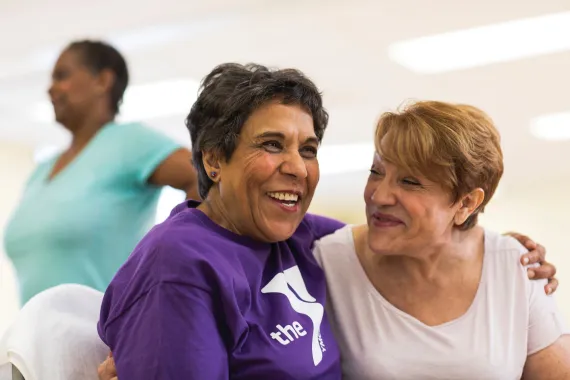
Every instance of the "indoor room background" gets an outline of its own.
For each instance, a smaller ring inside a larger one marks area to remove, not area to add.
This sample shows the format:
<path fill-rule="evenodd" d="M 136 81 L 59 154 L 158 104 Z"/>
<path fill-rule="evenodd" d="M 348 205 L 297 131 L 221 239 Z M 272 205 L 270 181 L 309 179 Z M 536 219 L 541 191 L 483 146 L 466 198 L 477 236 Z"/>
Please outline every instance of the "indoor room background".
<path fill-rule="evenodd" d="M 87 38 L 105 39 L 120 49 L 128 60 L 132 78 L 119 119 L 141 121 L 190 147 L 184 119 L 196 95 L 200 79 L 216 65 L 225 62 L 255 62 L 281 68 L 296 67 L 308 74 L 322 89 L 331 120 L 319 156 L 322 179 L 310 210 L 351 223 L 365 222 L 362 192 L 373 153 L 373 129 L 380 113 L 398 108 L 405 100 L 430 99 L 468 103 L 487 111 L 501 132 L 505 159 L 505 174 L 498 191 L 481 219 L 483 226 L 504 232 L 513 230 L 529 235 L 548 248 L 548 259 L 556 264 L 561 285 L 556 296 L 566 317 L 570 323 L 570 251 L 567 232 L 570 209 L 570 94 L 570 3 L 566 0 L 527 2 L 484 0 L 473 2 L 446 0 L 363 0 L 345 1 L 291 0 L 283 3 L 254 0 L 173 1 L 169 0 L 141 2 L 132 0 L 87 2 L 80 0 L 27 1 L 5 0 L 0 3 L 0 47 L 0 236 L 35 165 L 65 147 L 69 137 L 55 122 L 46 92 L 53 64 L 60 50 L 71 40 Z M 14 317 L 18 309 L 15 277 L 9 260 L 0 252 L 0 333 Z M 185 195 L 168 188 L 164 191 L 155 217 L 159 223 Z"/>

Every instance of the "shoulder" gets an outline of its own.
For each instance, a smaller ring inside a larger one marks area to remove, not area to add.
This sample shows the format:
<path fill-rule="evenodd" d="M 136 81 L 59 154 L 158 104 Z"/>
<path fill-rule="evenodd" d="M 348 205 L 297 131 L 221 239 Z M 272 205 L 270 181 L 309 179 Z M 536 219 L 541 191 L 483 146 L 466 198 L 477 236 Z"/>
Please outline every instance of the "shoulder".
<path fill-rule="evenodd" d="M 345 226 L 345 224 L 337 220 L 330 218 L 313 214 L 306 214 L 292 238 L 300 238 L 309 242 L 312 247 L 315 241 L 327 235 L 331 234 L 337 230 Z"/>
<path fill-rule="evenodd" d="M 127 262 L 126 267 L 131 260 L 136 263 L 138 268 L 148 264 L 152 277 L 161 282 L 169 281 L 180 282 L 194 281 L 199 278 L 204 277 L 205 273 L 201 265 L 206 264 L 217 266 L 227 260 L 229 256 L 222 253 L 227 245 L 232 245 L 232 242 L 225 239 L 207 226 L 203 224 L 195 209 L 187 209 L 168 218 L 165 222 L 154 227 L 141 241 Z"/>
<path fill-rule="evenodd" d="M 143 150 L 148 146 L 155 148 L 163 145 L 174 146 L 178 146 L 178 144 L 172 139 L 163 133 L 140 122 L 132 122 L 130 123 L 114 123 L 106 126 L 102 132 L 106 143 L 113 144 L 113 143 L 124 149 L 135 149 Z"/>
<path fill-rule="evenodd" d="M 327 235 L 316 241 L 313 251 L 315 258 L 321 266 L 324 266 L 326 262 L 342 262 L 343 258 L 347 258 L 354 255 L 356 251 L 355 248 L 355 244 L 353 234 L 353 230 L 355 227 L 348 225 L 336 230 L 334 233 Z"/>
<path fill-rule="evenodd" d="M 216 272 L 228 267 L 223 265 L 228 259 L 229 255 L 220 254 L 231 242 L 225 240 L 212 230 L 203 224 L 196 214 L 198 211 L 194 209 L 186 209 L 170 217 L 164 222 L 152 228 L 136 247 L 126 262 L 115 275 L 110 287 L 117 286 L 123 287 L 127 283 L 133 284 L 126 287 L 134 289 L 141 293 L 160 283 L 169 283 L 200 287 L 205 288 Z"/>
<path fill-rule="evenodd" d="M 502 235 L 497 232 L 485 229 L 484 232 L 484 244 L 486 256 L 490 256 L 497 260 L 510 262 L 513 258 L 515 263 L 519 263 L 518 258 L 529 251 L 515 239 L 509 236 Z"/>
<path fill-rule="evenodd" d="M 136 302 L 154 289 L 165 286 L 183 289 L 197 289 L 214 297 L 220 284 L 231 280 L 236 269 L 231 260 L 231 256 L 223 254 L 231 243 L 222 239 L 216 232 L 203 225 L 195 215 L 196 210 L 188 209 L 172 216 L 163 223 L 154 227 L 139 243 L 126 262 L 115 275 L 107 289 L 102 308 L 102 318 L 110 322 L 127 310 Z"/>
<path fill-rule="evenodd" d="M 350 225 L 346 225 L 337 230 L 330 234 L 323 237 L 315 242 L 315 247 L 324 248 L 347 247 L 354 248 L 354 243 L 353 232 L 357 227 Z"/>
<path fill-rule="evenodd" d="M 537 281 L 530 281 L 527 276 L 526 269 L 520 262 L 520 256 L 527 252 L 526 248 L 520 244 L 517 240 L 511 237 L 502 235 L 494 231 L 484 230 L 484 270 L 483 274 L 486 282 L 492 283 L 496 290 L 494 297 L 498 297 L 498 294 L 509 298 L 505 302 L 514 304 L 522 300 L 527 300 L 533 285 L 542 285 Z"/>
<path fill-rule="evenodd" d="M 99 156 L 104 157 L 108 161 L 113 161 L 112 170 L 122 175 L 129 174 L 135 183 L 146 185 L 148 179 L 160 163 L 182 146 L 164 134 L 145 125 L 140 123 L 132 123 L 120 124 L 114 123 L 104 127 L 100 137 L 97 140 L 97 150 L 99 150 Z"/>
<path fill-rule="evenodd" d="M 159 133 L 148 126 L 142 123 L 138 122 L 131 122 L 127 123 L 113 123 L 104 127 L 105 134 L 109 136 L 130 136 L 135 137 L 140 135 L 141 136 L 152 134 Z"/>

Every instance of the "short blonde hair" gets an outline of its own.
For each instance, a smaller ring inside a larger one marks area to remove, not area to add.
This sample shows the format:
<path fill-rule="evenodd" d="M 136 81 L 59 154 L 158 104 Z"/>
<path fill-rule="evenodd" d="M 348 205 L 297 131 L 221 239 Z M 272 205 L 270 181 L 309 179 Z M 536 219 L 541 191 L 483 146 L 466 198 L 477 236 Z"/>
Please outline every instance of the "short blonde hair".
<path fill-rule="evenodd" d="M 449 190 L 454 204 L 464 195 L 477 188 L 482 188 L 485 193 L 483 203 L 459 228 L 466 230 L 476 225 L 478 217 L 493 195 L 503 173 L 503 156 L 500 144 L 500 136 L 489 116 L 479 109 L 468 105 L 454 104 L 436 101 L 420 101 L 406 106 L 398 112 L 388 112 L 381 115 L 376 130 L 375 140 L 376 150 L 383 159 L 416 175 L 420 175 L 442 185 Z"/>

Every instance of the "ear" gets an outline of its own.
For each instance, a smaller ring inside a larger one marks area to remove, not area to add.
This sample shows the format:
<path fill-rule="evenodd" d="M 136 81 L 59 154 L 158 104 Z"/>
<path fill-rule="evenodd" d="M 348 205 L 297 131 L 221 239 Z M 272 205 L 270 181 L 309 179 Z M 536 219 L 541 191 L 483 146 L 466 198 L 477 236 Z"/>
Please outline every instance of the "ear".
<path fill-rule="evenodd" d="M 219 182 L 221 178 L 222 164 L 219 153 L 213 150 L 208 151 L 202 151 L 202 159 L 204 168 L 209 178 L 215 183 Z"/>
<path fill-rule="evenodd" d="M 480 206 L 483 203 L 485 194 L 483 189 L 477 188 L 465 195 L 458 201 L 459 207 L 454 217 L 454 221 L 455 225 L 462 225 Z"/>
<path fill-rule="evenodd" d="M 104 69 L 97 75 L 96 84 L 96 88 L 99 94 L 106 94 L 110 92 L 113 85 L 116 79 L 115 75 L 112 71 L 108 69 Z"/>

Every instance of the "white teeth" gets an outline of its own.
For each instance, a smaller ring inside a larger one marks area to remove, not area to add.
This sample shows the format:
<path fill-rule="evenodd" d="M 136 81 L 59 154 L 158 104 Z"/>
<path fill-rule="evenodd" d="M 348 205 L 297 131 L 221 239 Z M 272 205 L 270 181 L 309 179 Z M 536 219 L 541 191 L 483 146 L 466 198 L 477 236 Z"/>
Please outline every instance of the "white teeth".
<path fill-rule="evenodd" d="M 267 193 L 269 196 L 275 199 L 288 201 L 297 202 L 298 200 L 298 196 L 297 194 L 278 192 L 275 192 L 271 193 Z"/>

